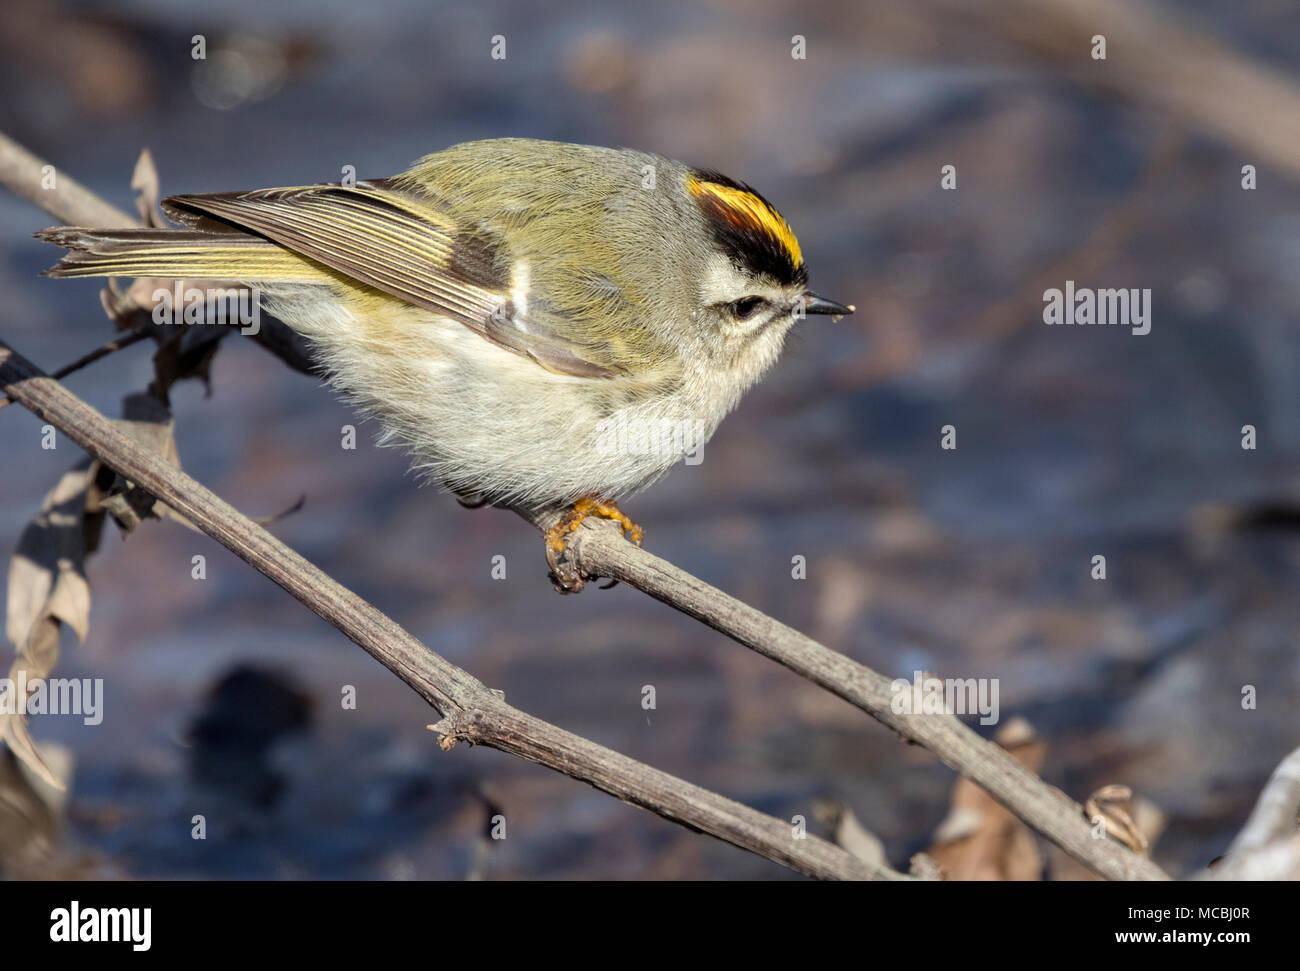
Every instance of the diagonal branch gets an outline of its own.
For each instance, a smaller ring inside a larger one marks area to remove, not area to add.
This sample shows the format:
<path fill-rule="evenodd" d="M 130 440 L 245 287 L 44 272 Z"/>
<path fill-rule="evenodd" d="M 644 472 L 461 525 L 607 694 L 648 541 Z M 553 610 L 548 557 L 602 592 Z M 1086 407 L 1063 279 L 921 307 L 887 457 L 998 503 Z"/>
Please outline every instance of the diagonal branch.
<path fill-rule="evenodd" d="M 983 738 L 952 715 L 895 713 L 889 678 L 833 650 L 622 538 L 620 528 L 608 520 L 588 520 L 575 534 L 569 550 L 578 573 L 611 578 L 630 585 L 721 632 L 858 707 L 904 737 L 934 752 L 944 763 L 971 779 L 1018 817 L 1093 871 L 1111 879 L 1168 879 L 1156 865 L 1113 840 L 1095 838 L 1082 807 L 1016 761 L 1005 749 Z M 545 528 L 547 519 L 534 523 Z"/>

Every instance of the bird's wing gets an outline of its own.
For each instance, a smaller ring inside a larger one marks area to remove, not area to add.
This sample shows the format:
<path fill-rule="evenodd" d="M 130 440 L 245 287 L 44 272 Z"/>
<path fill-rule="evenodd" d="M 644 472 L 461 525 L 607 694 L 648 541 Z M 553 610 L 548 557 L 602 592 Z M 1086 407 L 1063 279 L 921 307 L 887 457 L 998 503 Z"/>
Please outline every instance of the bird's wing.
<path fill-rule="evenodd" d="M 412 304 L 454 318 L 496 344 L 530 358 L 554 373 L 590 378 L 613 377 L 619 370 L 565 337 L 563 321 L 547 320 L 543 314 L 522 315 L 512 299 L 510 275 L 498 258 L 499 239 L 475 227 L 464 227 L 430 202 L 395 185 L 390 179 L 345 185 L 334 184 L 228 193 L 179 195 L 164 200 L 164 208 L 175 220 L 196 228 L 209 227 L 211 218 L 251 231 L 360 282 Z"/>

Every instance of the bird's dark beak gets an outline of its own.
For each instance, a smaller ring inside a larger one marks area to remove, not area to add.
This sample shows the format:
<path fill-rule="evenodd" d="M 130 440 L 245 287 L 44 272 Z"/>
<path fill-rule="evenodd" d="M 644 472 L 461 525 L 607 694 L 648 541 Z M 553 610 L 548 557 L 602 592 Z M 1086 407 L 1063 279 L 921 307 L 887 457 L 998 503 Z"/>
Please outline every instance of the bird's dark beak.
<path fill-rule="evenodd" d="M 844 305 L 822 297 L 811 291 L 807 291 L 800 298 L 804 314 L 830 315 L 835 319 L 854 313 L 855 309 L 854 305 Z"/>

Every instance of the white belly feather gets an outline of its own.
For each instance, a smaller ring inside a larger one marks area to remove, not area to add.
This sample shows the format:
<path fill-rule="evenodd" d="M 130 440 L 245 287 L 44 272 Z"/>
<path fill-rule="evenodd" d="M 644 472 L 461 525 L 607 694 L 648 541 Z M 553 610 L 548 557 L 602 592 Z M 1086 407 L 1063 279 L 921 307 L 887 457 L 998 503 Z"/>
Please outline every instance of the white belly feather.
<path fill-rule="evenodd" d="M 265 308 L 313 342 L 328 370 L 330 384 L 383 428 L 381 442 L 402 445 L 411 452 L 416 471 L 461 494 L 481 494 L 492 501 L 527 506 L 572 502 L 589 493 L 616 500 L 638 490 L 702 447 L 727 409 L 705 408 L 698 386 L 673 395 L 635 396 L 628 406 L 617 379 L 580 378 L 552 373 L 526 358 L 495 345 L 457 321 L 394 299 L 375 300 L 378 310 L 362 319 L 325 287 L 263 286 Z"/>

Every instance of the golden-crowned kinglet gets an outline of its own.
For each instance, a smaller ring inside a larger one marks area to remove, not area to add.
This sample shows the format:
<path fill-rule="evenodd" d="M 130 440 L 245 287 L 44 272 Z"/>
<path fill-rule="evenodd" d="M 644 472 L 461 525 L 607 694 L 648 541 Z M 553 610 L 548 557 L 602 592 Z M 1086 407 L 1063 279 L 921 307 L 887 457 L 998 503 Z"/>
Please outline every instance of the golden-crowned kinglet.
<path fill-rule="evenodd" d="M 372 181 L 171 197 L 163 208 L 182 228 L 53 229 L 37 235 L 70 249 L 50 277 L 125 276 L 237 281 L 254 289 L 267 310 L 312 341 L 332 383 L 414 455 L 416 468 L 463 496 L 524 509 L 571 508 L 546 539 L 552 569 L 570 531 L 592 513 L 617 519 L 637 542 L 642 532 L 613 505 L 697 452 L 741 396 L 775 362 L 791 323 L 809 314 L 844 315 L 854 310 L 809 292 L 799 244 L 784 218 L 754 190 L 718 174 L 642 152 L 524 139 L 468 142 L 428 156 L 403 175 Z"/>

